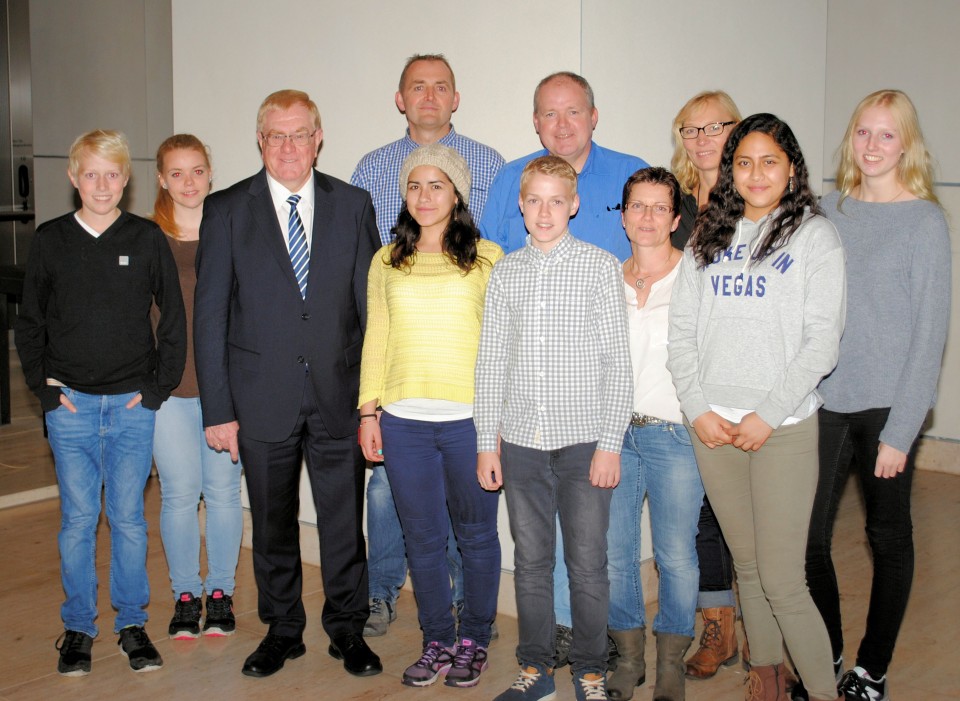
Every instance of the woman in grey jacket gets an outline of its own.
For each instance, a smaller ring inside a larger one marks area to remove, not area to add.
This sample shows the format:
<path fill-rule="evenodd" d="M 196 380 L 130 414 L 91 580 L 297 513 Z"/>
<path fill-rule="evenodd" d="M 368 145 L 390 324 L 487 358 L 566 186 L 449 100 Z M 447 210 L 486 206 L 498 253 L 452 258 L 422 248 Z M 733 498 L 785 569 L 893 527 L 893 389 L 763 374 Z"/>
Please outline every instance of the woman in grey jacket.
<path fill-rule="evenodd" d="M 718 181 L 694 230 L 692 244 L 686 251 L 671 303 L 668 363 L 691 434 L 704 486 L 733 556 L 752 661 L 747 699 L 781 699 L 785 691 L 784 642 L 814 699 L 837 699 L 827 631 L 807 590 L 804 571 L 804 547 L 818 476 L 816 411 L 821 403 L 815 387 L 836 363 L 844 316 L 845 282 L 843 251 L 834 226 L 821 215 L 809 183 L 803 155 L 789 126 L 771 114 L 756 114 L 744 120 L 733 131 L 724 147 Z"/>
<path fill-rule="evenodd" d="M 935 401 L 950 312 L 951 251 L 948 226 L 932 188 L 932 168 L 912 102 L 899 90 L 882 90 L 865 97 L 854 111 L 841 146 L 836 191 L 823 198 L 826 215 L 836 225 L 847 254 L 847 273 L 850 283 L 849 311 L 837 368 L 819 387 L 825 403 L 820 412 L 820 479 L 810 527 L 807 554 L 807 584 L 829 630 L 837 674 L 842 671 L 843 640 L 837 580 L 831 557 L 832 532 L 840 497 L 850 471 L 859 475 L 866 508 L 866 531 L 873 558 L 874 572 L 865 634 L 860 644 L 854 668 L 842 676 L 841 689 L 849 700 L 881 701 L 889 698 L 886 675 L 909 596 L 915 566 L 910 505 L 914 445 L 925 417 Z"/>

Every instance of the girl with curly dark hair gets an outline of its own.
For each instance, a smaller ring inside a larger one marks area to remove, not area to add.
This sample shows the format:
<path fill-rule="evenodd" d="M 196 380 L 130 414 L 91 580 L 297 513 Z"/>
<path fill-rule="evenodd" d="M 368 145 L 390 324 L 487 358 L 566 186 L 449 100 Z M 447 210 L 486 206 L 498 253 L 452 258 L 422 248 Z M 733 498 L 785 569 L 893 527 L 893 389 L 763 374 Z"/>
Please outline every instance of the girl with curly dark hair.
<path fill-rule="evenodd" d="M 816 411 L 821 402 L 815 386 L 836 364 L 844 316 L 845 285 L 843 252 L 835 227 L 819 212 L 799 145 L 788 125 L 772 114 L 756 114 L 739 123 L 724 146 L 718 179 L 686 250 L 671 302 L 668 363 L 690 431 L 704 487 L 731 551 L 737 575 L 745 629 L 750 640 L 752 663 L 747 699 L 781 699 L 785 691 L 784 643 L 807 684 L 812 699 L 837 699 L 828 633 L 806 587 L 803 555 L 818 475 Z"/>

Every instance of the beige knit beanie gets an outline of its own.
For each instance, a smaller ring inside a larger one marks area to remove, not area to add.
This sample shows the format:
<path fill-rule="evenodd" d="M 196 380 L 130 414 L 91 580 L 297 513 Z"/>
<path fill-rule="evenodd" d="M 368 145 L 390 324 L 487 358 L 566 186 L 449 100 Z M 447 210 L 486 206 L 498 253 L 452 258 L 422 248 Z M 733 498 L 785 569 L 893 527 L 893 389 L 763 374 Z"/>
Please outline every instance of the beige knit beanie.
<path fill-rule="evenodd" d="M 433 166 L 443 171 L 454 185 L 462 197 L 465 205 L 469 204 L 469 197 L 471 182 L 471 176 L 469 168 L 465 160 L 455 149 L 439 144 L 432 144 L 416 148 L 405 160 L 400 170 L 399 183 L 401 193 L 406 193 L 409 175 L 413 169 L 419 166 Z"/>

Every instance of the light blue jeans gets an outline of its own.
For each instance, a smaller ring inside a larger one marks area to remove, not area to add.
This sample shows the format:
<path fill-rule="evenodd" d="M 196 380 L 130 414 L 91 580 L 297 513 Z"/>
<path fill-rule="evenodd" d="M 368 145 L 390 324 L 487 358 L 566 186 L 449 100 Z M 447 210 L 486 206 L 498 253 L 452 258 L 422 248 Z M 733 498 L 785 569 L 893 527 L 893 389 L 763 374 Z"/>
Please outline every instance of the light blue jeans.
<path fill-rule="evenodd" d="M 625 435 L 621 459 L 621 477 L 619 485 L 614 489 L 610 509 L 610 525 L 607 535 L 610 590 L 609 629 L 627 630 L 646 626 L 640 566 L 641 531 L 640 526 L 644 495 L 648 497 L 654 553 L 660 576 L 659 609 L 654 622 L 654 631 L 693 636 L 699 585 L 699 571 L 696 544 L 699 516 L 704 493 L 689 434 L 683 424 L 655 424 L 642 427 L 630 427 Z M 560 625 L 571 626 L 569 591 L 563 558 L 558 556 L 555 577 L 556 621 Z M 557 551 L 562 554 L 562 539 L 558 530 Z"/>
<path fill-rule="evenodd" d="M 621 457 L 621 479 L 613 494 L 607 539 L 610 583 L 610 604 L 608 627 L 614 630 L 627 630 L 646 625 L 640 566 L 641 532 L 640 527 L 644 496 L 648 499 L 654 553 L 659 573 L 659 604 L 653 627 L 655 631 L 693 637 L 699 584 L 699 571 L 696 544 L 699 517 L 704 492 L 689 434 L 683 424 L 654 424 L 641 427 L 632 425 L 626 432 Z"/>
<path fill-rule="evenodd" d="M 217 453 L 207 445 L 204 435 L 199 398 L 170 397 L 157 412 L 153 446 L 153 453 L 160 479 L 162 499 L 160 527 L 174 598 L 186 591 L 199 598 L 205 589 L 208 594 L 219 588 L 229 595 L 234 593 L 236 571 L 242 534 L 242 508 L 240 496 L 241 464 L 233 463 L 228 452 Z M 207 578 L 204 586 L 200 577 L 200 535 L 198 507 L 202 495 L 206 511 Z"/>
<path fill-rule="evenodd" d="M 125 406 L 137 393 L 110 395 L 89 395 L 64 387 L 63 392 L 77 408 L 77 414 L 62 406 L 45 414 L 49 441 L 54 456 L 61 503 L 61 528 L 58 539 L 61 562 L 61 578 L 66 598 L 60 610 L 65 629 L 81 632 L 94 637 L 98 634 L 97 616 L 96 532 L 101 509 L 101 494 L 105 492 L 105 507 L 111 535 L 110 594 L 112 607 L 117 611 L 114 632 L 131 625 L 143 625 L 147 619 L 146 607 L 149 602 L 149 586 L 146 568 L 147 538 L 143 493 L 151 468 L 151 452 L 155 413 L 139 404 L 128 410 Z"/>

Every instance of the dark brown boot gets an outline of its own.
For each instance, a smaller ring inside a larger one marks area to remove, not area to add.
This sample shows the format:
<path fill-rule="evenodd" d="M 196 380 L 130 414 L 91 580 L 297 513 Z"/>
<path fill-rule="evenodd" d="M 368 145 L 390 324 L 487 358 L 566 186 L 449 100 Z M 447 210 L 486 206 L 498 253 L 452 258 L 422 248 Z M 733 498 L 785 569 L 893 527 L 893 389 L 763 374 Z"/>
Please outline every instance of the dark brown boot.
<path fill-rule="evenodd" d="M 721 665 L 728 666 L 735 664 L 738 660 L 737 641 L 734 623 L 735 619 L 733 606 L 703 609 L 704 628 L 701 636 L 699 649 L 686 663 L 686 677 L 693 679 L 706 679 L 715 675 Z"/>
<path fill-rule="evenodd" d="M 657 644 L 656 683 L 652 701 L 685 701 L 685 668 L 683 657 L 692 643 L 693 637 L 682 635 L 656 632 Z"/>
<path fill-rule="evenodd" d="M 615 701 L 629 701 L 633 697 L 635 688 L 645 683 L 645 661 L 644 657 L 645 639 L 645 629 L 641 628 L 619 631 L 609 630 L 608 634 L 616 642 L 619 656 L 616 670 L 609 675 L 606 684 L 607 696 Z"/>

